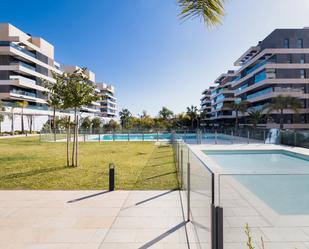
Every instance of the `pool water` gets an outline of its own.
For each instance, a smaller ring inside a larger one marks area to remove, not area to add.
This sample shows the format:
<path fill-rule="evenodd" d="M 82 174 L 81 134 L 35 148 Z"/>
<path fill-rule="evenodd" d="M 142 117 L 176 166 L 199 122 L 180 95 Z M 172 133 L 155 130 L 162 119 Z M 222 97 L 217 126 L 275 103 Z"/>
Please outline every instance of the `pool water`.
<path fill-rule="evenodd" d="M 131 134 L 125 133 L 127 134 L 111 134 L 91 135 L 87 136 L 87 140 L 90 141 L 146 141 L 157 141 L 155 140 L 163 141 L 167 141 L 172 139 L 172 134 L 170 133 L 158 133 L 136 134 Z M 217 135 L 217 137 L 214 136 L 216 135 L 210 134 L 204 134 L 201 138 L 201 142 L 204 143 L 214 144 L 216 141 L 221 144 L 230 144 L 232 140 L 230 138 L 223 135 Z M 196 144 L 198 139 L 196 133 L 185 133 L 183 134 L 177 134 L 177 138 L 179 139 L 183 139 L 187 144 Z"/>
<path fill-rule="evenodd" d="M 221 176 L 222 183 L 229 178 L 234 178 L 258 197 L 265 203 L 275 211 L 280 214 L 287 215 L 309 215 L 309 156 L 303 155 L 282 150 L 269 150 L 267 151 L 204 151 L 205 154 L 212 159 L 225 170 L 226 175 Z"/>

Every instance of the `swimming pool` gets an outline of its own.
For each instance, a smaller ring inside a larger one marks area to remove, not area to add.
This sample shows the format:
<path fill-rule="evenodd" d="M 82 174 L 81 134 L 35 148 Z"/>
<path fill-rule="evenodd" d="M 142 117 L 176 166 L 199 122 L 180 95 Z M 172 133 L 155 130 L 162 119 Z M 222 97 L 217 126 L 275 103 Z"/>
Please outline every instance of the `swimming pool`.
<path fill-rule="evenodd" d="M 283 150 L 249 150 L 244 150 L 240 151 L 202 151 L 216 163 L 223 168 L 224 172 L 221 182 L 229 177 L 235 179 L 254 194 L 261 200 L 279 214 L 288 215 L 309 215 L 309 156 L 304 155 Z"/>
<path fill-rule="evenodd" d="M 111 134 L 91 135 L 87 135 L 86 138 L 87 141 L 168 141 L 172 139 L 172 133 L 144 133 L 146 134 L 138 133 L 129 133 L 120 134 L 116 134 Z M 231 137 L 224 135 L 219 135 L 215 136 L 214 134 L 203 134 L 199 136 L 195 133 L 183 133 L 181 134 L 177 133 L 176 138 L 184 140 L 188 144 L 195 144 L 199 141 L 204 144 L 213 144 L 217 143 L 224 144 L 230 144 L 234 141 Z"/>

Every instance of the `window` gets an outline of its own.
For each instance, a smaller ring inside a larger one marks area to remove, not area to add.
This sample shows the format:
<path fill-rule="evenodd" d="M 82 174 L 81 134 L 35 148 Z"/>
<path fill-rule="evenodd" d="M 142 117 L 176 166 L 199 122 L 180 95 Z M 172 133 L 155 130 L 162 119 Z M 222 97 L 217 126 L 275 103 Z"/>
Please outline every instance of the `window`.
<path fill-rule="evenodd" d="M 303 78 L 301 79 L 305 78 L 305 71 L 306 70 L 302 69 L 300 71 L 300 78 Z"/>
<path fill-rule="evenodd" d="M 297 48 L 303 48 L 303 39 L 297 39 Z"/>
<path fill-rule="evenodd" d="M 284 48 L 289 48 L 289 39 L 284 39 Z"/>
<path fill-rule="evenodd" d="M 305 63 L 305 55 L 302 54 L 300 57 L 300 63 L 303 64 Z"/>

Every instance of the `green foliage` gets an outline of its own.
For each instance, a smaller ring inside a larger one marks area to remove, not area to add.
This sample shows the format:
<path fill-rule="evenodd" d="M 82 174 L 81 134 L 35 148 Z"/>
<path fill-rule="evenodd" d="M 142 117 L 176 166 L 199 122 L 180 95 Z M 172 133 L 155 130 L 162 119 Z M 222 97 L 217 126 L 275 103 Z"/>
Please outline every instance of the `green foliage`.
<path fill-rule="evenodd" d="M 179 7 L 181 8 L 180 17 L 183 19 L 188 19 L 193 18 L 202 17 L 204 22 L 209 26 L 211 26 L 216 25 L 221 23 L 221 20 L 224 15 L 224 0 L 178 0 Z"/>
<path fill-rule="evenodd" d="M 283 128 L 283 116 L 284 110 L 292 110 L 296 113 L 298 113 L 301 106 L 300 100 L 294 97 L 280 95 L 276 97 L 272 99 L 272 100 L 268 106 L 266 106 L 267 112 L 269 114 L 274 111 L 279 112 L 280 124 L 280 128 Z"/>
<path fill-rule="evenodd" d="M 250 110 L 248 114 L 249 114 L 249 122 L 252 123 L 254 128 L 256 128 L 257 124 L 259 124 L 262 120 L 264 118 L 264 114 L 263 114 L 262 110 L 256 110 L 252 109 L 254 110 Z"/>
<path fill-rule="evenodd" d="M 162 108 L 159 112 L 159 117 L 165 120 L 166 120 L 170 119 L 173 115 L 174 113 L 166 107 L 162 107 Z"/>
<path fill-rule="evenodd" d="M 127 128 L 126 125 L 128 124 L 129 120 L 132 116 L 131 112 L 127 109 L 122 109 L 119 113 L 120 121 L 121 119 L 121 124 L 122 128 Z"/>
<path fill-rule="evenodd" d="M 120 128 L 120 125 L 115 121 L 114 120 L 110 120 L 109 123 L 104 125 L 104 128 L 110 131 L 112 131 L 116 130 Z"/>
<path fill-rule="evenodd" d="M 82 119 L 81 123 L 81 127 L 86 130 L 90 128 L 92 124 L 92 122 L 90 118 L 88 117 L 86 117 Z"/>
<path fill-rule="evenodd" d="M 92 122 L 92 126 L 94 130 L 99 130 L 101 128 L 102 124 L 102 122 L 100 118 L 96 117 L 94 118 L 93 118 L 91 122 Z"/>

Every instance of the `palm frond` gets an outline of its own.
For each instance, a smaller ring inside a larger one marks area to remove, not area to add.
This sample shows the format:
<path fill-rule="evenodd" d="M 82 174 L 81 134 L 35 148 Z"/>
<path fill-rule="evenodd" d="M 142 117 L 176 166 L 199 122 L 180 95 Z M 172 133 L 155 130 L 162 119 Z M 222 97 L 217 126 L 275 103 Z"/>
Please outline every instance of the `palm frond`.
<path fill-rule="evenodd" d="M 211 27 L 218 24 L 221 24 L 222 17 L 224 16 L 224 4 L 225 0 L 178 0 L 178 3 L 180 7 L 181 11 L 179 15 L 181 19 L 193 19 L 198 17 L 202 17 L 204 22 L 206 23 L 208 27 Z"/>

